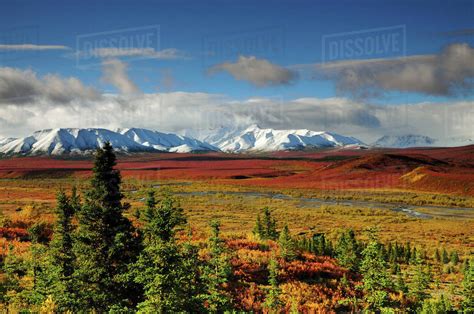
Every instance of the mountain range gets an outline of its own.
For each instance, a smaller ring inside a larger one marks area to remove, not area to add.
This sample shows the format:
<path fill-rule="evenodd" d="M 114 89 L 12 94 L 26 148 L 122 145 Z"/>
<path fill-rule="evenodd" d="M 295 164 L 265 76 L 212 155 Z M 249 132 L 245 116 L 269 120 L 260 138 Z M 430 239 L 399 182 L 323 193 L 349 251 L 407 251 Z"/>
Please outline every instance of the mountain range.
<path fill-rule="evenodd" d="M 246 128 L 230 128 L 222 127 L 217 129 L 204 132 L 193 133 L 193 136 L 218 148 L 224 152 L 238 153 L 247 152 L 266 152 L 288 150 L 298 150 L 316 148 L 336 147 L 359 146 L 366 146 L 363 142 L 353 137 L 349 137 L 329 132 L 318 132 L 305 129 L 283 130 L 277 130 L 269 128 L 261 128 L 257 125 L 252 125 Z"/>
<path fill-rule="evenodd" d="M 122 153 L 145 152 L 172 152 L 181 153 L 215 151 L 230 153 L 266 152 L 338 147 L 343 148 L 369 148 L 365 143 L 353 137 L 340 135 L 335 133 L 322 131 L 314 131 L 306 129 L 280 130 L 268 128 L 260 128 L 257 124 L 242 128 L 232 128 L 224 127 L 202 131 L 186 131 L 183 135 L 172 133 L 167 133 L 141 128 L 130 128 L 110 130 L 99 128 L 62 128 L 41 130 L 21 138 L 0 138 L 0 155 L 6 156 L 17 155 L 86 155 L 91 153 L 108 141 L 113 145 L 114 149 Z M 412 135 L 384 136 L 369 146 L 398 148 L 433 146 L 461 146 L 474 144 L 474 141 L 463 138 L 451 138 L 443 141 L 420 135 Z"/>
<path fill-rule="evenodd" d="M 428 136 L 413 134 L 407 134 L 405 135 L 387 135 L 383 136 L 373 143 L 371 146 L 379 147 L 392 148 L 399 148 L 422 147 L 453 147 L 470 145 L 474 144 L 474 140 L 464 137 L 449 137 L 442 139 L 436 139 Z"/>
<path fill-rule="evenodd" d="M 172 133 L 166 133 L 140 128 L 133 128 L 110 130 L 98 128 L 62 128 L 41 130 L 22 138 L 8 138 L 0 139 L 0 155 L 54 155 L 73 154 L 77 155 L 90 154 L 98 147 L 109 141 L 117 151 L 126 153 L 137 152 L 176 152 L 180 153 L 206 151 L 220 151 L 232 153 L 255 152 L 267 152 L 283 150 L 297 150 L 309 148 L 338 147 L 365 145 L 361 140 L 328 132 L 317 132 L 304 129 L 300 130 L 285 130 L 263 129 L 255 125 L 245 128 L 237 128 L 233 129 L 225 128 L 203 132 L 195 132 L 196 136 L 180 135 Z"/>

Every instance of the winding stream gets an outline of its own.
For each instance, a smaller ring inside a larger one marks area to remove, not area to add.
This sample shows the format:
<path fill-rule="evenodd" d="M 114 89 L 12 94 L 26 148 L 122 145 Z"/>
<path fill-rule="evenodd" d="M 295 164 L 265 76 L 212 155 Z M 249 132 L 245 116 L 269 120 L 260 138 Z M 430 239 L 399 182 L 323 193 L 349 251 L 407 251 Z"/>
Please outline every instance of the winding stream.
<path fill-rule="evenodd" d="M 450 216 L 452 215 L 435 214 L 437 215 L 426 214 L 417 210 L 450 210 L 462 213 L 455 216 L 463 218 L 462 211 L 469 211 L 474 210 L 473 208 L 454 207 L 447 207 L 431 205 L 412 205 L 359 200 L 338 200 L 317 198 L 295 197 L 286 194 L 266 192 L 251 192 L 245 191 L 239 192 L 229 191 L 225 192 L 219 191 L 199 191 L 195 192 L 178 192 L 177 195 L 186 196 L 200 196 L 224 194 L 236 195 L 248 198 L 265 198 L 286 200 L 297 201 L 300 208 L 310 208 L 322 205 L 339 205 L 351 207 L 356 206 L 371 208 L 385 209 L 397 212 L 400 212 L 412 217 L 424 219 L 432 218 L 435 216 Z"/>

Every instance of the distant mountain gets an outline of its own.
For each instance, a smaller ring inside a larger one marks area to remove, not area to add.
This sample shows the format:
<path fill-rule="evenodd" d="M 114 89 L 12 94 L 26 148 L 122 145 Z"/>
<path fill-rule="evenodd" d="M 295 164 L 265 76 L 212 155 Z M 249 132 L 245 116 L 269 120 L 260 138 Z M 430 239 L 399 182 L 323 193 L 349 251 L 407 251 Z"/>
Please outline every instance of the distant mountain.
<path fill-rule="evenodd" d="M 437 140 L 427 136 L 411 134 L 406 135 L 387 135 L 383 136 L 373 143 L 373 146 L 379 147 L 396 148 L 420 147 L 429 146 L 433 146 Z"/>
<path fill-rule="evenodd" d="M 126 129 L 117 129 L 119 133 L 144 146 L 153 148 L 157 150 L 163 151 L 183 153 L 197 151 L 215 151 L 219 149 L 211 145 L 192 138 L 171 133 L 165 133 L 139 128 L 128 128 Z"/>
<path fill-rule="evenodd" d="M 465 146 L 470 145 L 474 145 L 474 141 L 472 138 L 457 136 L 455 137 L 450 137 L 443 139 L 441 139 L 436 142 L 436 146 L 449 147 Z"/>
<path fill-rule="evenodd" d="M 268 128 L 264 129 L 256 125 L 252 125 L 243 129 L 222 128 L 202 133 L 198 135 L 201 140 L 214 146 L 225 152 L 233 152 L 237 153 L 246 152 L 266 152 L 288 150 L 297 150 L 314 148 L 354 146 L 360 145 L 361 146 L 366 145 L 361 141 L 352 137 L 348 137 L 333 133 L 327 132 L 318 132 L 305 129 L 285 130 L 277 130 Z"/>
<path fill-rule="evenodd" d="M 422 135 L 410 134 L 405 135 L 386 135 L 380 138 L 375 142 L 371 145 L 376 147 L 397 148 L 422 147 L 453 147 L 470 145 L 474 145 L 474 140 L 464 137 L 449 137 L 441 139 L 437 139 L 430 137 Z"/>

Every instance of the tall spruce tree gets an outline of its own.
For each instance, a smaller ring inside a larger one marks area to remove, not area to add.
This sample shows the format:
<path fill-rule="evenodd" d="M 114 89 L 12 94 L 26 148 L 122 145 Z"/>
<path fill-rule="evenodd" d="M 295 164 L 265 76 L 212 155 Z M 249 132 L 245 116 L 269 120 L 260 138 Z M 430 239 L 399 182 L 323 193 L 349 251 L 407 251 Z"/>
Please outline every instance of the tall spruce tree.
<path fill-rule="evenodd" d="M 210 252 L 210 257 L 206 264 L 202 267 L 202 278 L 205 288 L 205 292 L 200 296 L 206 304 L 208 310 L 213 313 L 222 312 L 229 309 L 231 305 L 231 301 L 230 297 L 225 289 L 225 285 L 229 282 L 232 270 L 229 258 L 223 245 L 223 241 L 220 237 L 220 223 L 217 221 L 212 221 L 210 225 L 211 227 L 211 235 L 208 241 L 208 244 Z"/>
<path fill-rule="evenodd" d="M 54 280 L 52 284 L 52 297 L 57 306 L 57 310 L 61 312 L 78 310 L 77 305 L 76 283 L 73 276 L 75 267 L 75 255 L 73 251 L 73 236 L 74 228 L 72 220 L 80 204 L 76 189 L 74 188 L 70 199 L 63 191 L 58 192 L 56 212 L 57 218 L 55 230 L 51 244 L 51 267 L 54 273 Z"/>
<path fill-rule="evenodd" d="M 362 282 L 362 286 L 366 296 L 365 298 L 369 309 L 374 310 L 379 310 L 387 304 L 388 300 L 388 290 L 391 286 L 390 276 L 387 271 L 387 265 L 381 253 L 381 245 L 377 240 L 375 233 L 371 232 L 370 235 L 370 240 L 368 244 L 362 252 L 362 256 L 363 258 L 360 266 L 360 270 L 363 277 Z"/>
<path fill-rule="evenodd" d="M 77 259 L 77 264 L 75 275 L 81 284 L 79 298 L 82 309 L 94 309 L 100 312 L 116 309 L 133 307 L 141 297 L 141 289 L 126 275 L 131 264 L 135 262 L 141 248 L 141 241 L 131 223 L 124 215 L 124 211 L 128 209 L 130 205 L 122 203 L 123 196 L 120 189 L 121 179 L 120 172 L 114 168 L 116 164 L 116 158 L 111 144 L 107 142 L 102 148 L 97 149 L 95 157 L 91 187 L 85 194 L 84 204 L 78 212 L 78 231 L 74 249 Z"/>
<path fill-rule="evenodd" d="M 197 249 L 189 244 L 179 244 L 176 240 L 176 231 L 186 223 L 186 218 L 181 207 L 167 194 L 160 202 L 156 202 L 154 192 L 150 191 L 146 202 L 147 206 L 145 213 L 145 238 L 144 243 L 145 247 L 134 267 L 135 281 L 143 285 L 144 289 L 145 300 L 138 305 L 139 313 L 167 313 L 198 312 L 202 310 L 201 302 L 198 298 L 201 286 L 199 280 Z"/>

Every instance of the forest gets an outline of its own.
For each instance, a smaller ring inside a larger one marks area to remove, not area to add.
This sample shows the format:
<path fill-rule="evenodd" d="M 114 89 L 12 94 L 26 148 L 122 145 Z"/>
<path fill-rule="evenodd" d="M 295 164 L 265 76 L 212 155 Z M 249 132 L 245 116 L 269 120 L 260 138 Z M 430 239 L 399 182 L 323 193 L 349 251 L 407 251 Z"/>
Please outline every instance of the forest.
<path fill-rule="evenodd" d="M 56 197 L 55 220 L 53 227 L 39 221 L 27 227 L 11 221 L 2 221 L 0 236 L 13 240 L 0 256 L 0 311 L 8 313 L 227 313 L 240 312 L 283 313 L 333 313 L 337 312 L 400 313 L 474 313 L 474 259 L 467 254 L 443 247 L 428 247 L 415 243 L 380 240 L 377 225 L 367 228 L 362 234 L 351 229 L 343 229 L 335 240 L 318 230 L 302 234 L 295 232 L 273 215 L 274 208 L 265 207 L 255 214 L 255 224 L 245 237 L 238 235 L 223 235 L 221 221 L 210 219 L 207 230 L 199 230 L 188 221 L 185 211 L 170 191 L 157 191 L 150 186 L 142 207 L 134 208 L 123 200 L 121 173 L 115 167 L 117 158 L 111 145 L 107 143 L 95 153 L 93 173 L 88 189 L 59 190 Z M 443 276 L 459 277 L 460 285 L 441 289 Z M 14 242 L 29 243 L 22 255 Z"/>

